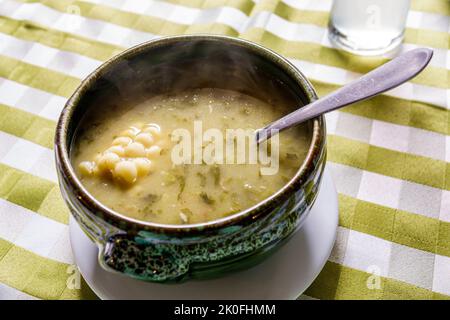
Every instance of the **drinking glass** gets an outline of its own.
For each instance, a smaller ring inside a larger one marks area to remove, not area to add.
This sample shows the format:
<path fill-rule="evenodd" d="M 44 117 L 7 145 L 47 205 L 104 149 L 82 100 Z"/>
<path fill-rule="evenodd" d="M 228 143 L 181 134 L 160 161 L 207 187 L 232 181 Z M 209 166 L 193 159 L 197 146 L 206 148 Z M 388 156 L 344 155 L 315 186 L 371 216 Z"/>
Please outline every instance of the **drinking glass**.
<path fill-rule="evenodd" d="M 330 39 L 335 46 L 352 53 L 363 55 L 380 55 L 393 50 L 402 42 L 409 8 L 410 4 L 410 0 L 334 0 L 329 23 L 329 33 Z"/>

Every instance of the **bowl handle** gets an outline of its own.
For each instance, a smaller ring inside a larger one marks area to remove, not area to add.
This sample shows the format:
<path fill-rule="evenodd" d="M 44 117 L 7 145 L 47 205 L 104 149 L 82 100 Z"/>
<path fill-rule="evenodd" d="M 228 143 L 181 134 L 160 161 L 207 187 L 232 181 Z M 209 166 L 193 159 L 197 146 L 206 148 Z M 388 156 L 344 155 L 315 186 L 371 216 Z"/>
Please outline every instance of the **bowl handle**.
<path fill-rule="evenodd" d="M 124 234 L 111 236 L 100 250 L 99 261 L 102 267 L 107 270 L 121 273 L 141 280 L 155 282 L 179 282 L 184 280 L 188 274 L 190 262 L 189 256 L 185 254 L 181 254 L 183 250 L 180 246 L 163 243 L 142 243 L 135 238 Z"/>

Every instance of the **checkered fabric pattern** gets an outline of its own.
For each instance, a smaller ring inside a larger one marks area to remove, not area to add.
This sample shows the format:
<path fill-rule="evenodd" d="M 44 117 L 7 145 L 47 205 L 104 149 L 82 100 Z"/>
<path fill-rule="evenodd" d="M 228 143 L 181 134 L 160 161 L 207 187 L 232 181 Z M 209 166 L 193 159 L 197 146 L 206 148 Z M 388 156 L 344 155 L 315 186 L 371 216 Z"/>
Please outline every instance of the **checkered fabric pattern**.
<path fill-rule="evenodd" d="M 333 90 L 386 61 L 391 57 L 364 58 L 348 55 L 333 48 L 327 39 L 326 30 L 331 0 L 171 0 L 165 2 L 149 0 L 0 0 L 0 299 L 86 299 L 95 297 L 82 280 L 78 287 L 68 237 L 68 211 L 59 195 L 52 152 L 55 123 L 66 100 L 82 79 L 105 60 L 129 46 L 163 35 L 204 32 L 225 34 L 253 40 L 286 56 L 308 76 L 321 96 Z M 430 66 L 418 77 L 386 94 L 327 115 L 329 156 L 328 163 L 339 193 L 340 214 L 338 236 L 333 252 L 323 271 L 302 298 L 333 299 L 437 299 L 450 297 L 450 96 L 449 85 L 450 53 L 449 48 L 450 2 L 446 0 L 413 0 L 402 50 L 423 46 L 433 47 L 435 54 Z"/>

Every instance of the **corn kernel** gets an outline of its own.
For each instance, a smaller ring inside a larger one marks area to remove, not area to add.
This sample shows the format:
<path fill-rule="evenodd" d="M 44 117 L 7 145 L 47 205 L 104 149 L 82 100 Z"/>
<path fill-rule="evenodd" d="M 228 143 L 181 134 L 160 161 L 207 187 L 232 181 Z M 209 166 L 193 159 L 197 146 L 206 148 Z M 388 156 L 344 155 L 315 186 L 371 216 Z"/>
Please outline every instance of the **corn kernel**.
<path fill-rule="evenodd" d="M 138 133 L 140 133 L 141 130 L 139 128 L 132 126 L 130 128 L 126 130 L 121 133 L 121 136 L 126 136 L 134 139 Z"/>
<path fill-rule="evenodd" d="M 94 165 L 92 162 L 88 161 L 84 161 L 79 164 L 79 170 L 81 174 L 87 176 L 87 175 L 91 175 L 93 173 Z"/>
<path fill-rule="evenodd" d="M 114 169 L 115 165 L 120 161 L 120 157 L 115 153 L 109 152 L 102 155 L 97 164 L 99 168 L 100 171 L 106 171 Z"/>
<path fill-rule="evenodd" d="M 158 139 L 161 135 L 161 129 L 159 125 L 150 123 L 151 124 L 146 124 L 143 129 L 143 132 L 151 133 L 154 137 L 158 137 Z"/>
<path fill-rule="evenodd" d="M 119 179 L 119 180 L 127 183 L 130 184 L 135 182 L 137 178 L 137 170 L 136 166 L 134 162 L 129 160 L 124 160 L 117 163 L 113 171 L 113 174 L 115 178 Z"/>
<path fill-rule="evenodd" d="M 147 133 L 143 132 L 141 133 L 140 133 L 136 136 L 135 141 L 138 142 L 142 143 L 144 146 L 149 147 L 153 144 L 154 140 L 152 135 L 151 133 Z"/>
<path fill-rule="evenodd" d="M 145 176 L 149 174 L 151 170 L 152 166 L 152 162 L 146 158 L 135 158 L 137 159 L 133 159 L 133 161 L 135 164 L 137 169 L 138 175 L 139 176 Z"/>
<path fill-rule="evenodd" d="M 108 152 L 114 153 L 121 157 L 123 157 L 125 153 L 124 147 L 116 145 L 117 146 L 113 146 L 106 150 L 105 153 L 109 153 Z"/>
<path fill-rule="evenodd" d="M 125 155 L 128 157 L 141 157 L 145 156 L 145 150 L 144 146 L 140 143 L 136 142 L 134 142 L 125 147 Z"/>
<path fill-rule="evenodd" d="M 130 137 L 126 136 L 122 136 L 115 139 L 114 139 L 112 144 L 115 145 L 127 146 L 129 144 L 133 141 Z"/>
<path fill-rule="evenodd" d="M 185 213 L 180 212 L 179 215 L 182 222 L 183 223 L 188 223 L 188 219 L 189 220 Z"/>

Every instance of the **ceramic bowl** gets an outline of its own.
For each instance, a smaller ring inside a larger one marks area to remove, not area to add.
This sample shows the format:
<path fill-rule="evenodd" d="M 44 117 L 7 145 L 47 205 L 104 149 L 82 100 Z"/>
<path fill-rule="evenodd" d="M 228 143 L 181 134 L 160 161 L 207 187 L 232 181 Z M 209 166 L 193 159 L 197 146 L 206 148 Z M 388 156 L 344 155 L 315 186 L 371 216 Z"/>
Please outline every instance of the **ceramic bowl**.
<path fill-rule="evenodd" d="M 324 119 L 320 117 L 309 121 L 307 125 L 311 134 L 311 143 L 305 160 L 293 178 L 273 195 L 251 208 L 218 220 L 198 224 L 176 225 L 167 225 L 135 220 L 110 209 L 98 201 L 85 189 L 75 173 L 70 160 L 70 156 L 76 131 L 88 110 L 101 106 L 106 108 L 123 103 L 137 103 L 154 95 L 192 88 L 214 87 L 239 91 L 266 101 L 278 98 L 287 99 L 295 107 L 305 105 L 317 98 L 313 87 L 301 72 L 283 57 L 270 50 L 252 42 L 230 37 L 211 35 L 190 35 L 169 37 L 147 42 L 129 49 L 107 61 L 84 80 L 68 101 L 58 121 L 55 140 L 55 152 L 58 176 L 62 194 L 74 218 L 88 236 L 99 246 L 99 264 L 108 271 L 118 272 L 141 280 L 159 282 L 178 282 L 190 279 L 203 279 L 220 276 L 228 272 L 250 267 L 261 261 L 288 240 L 293 233 L 300 228 L 316 197 L 320 185 L 326 157 L 326 133 Z"/>

